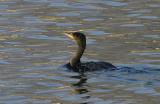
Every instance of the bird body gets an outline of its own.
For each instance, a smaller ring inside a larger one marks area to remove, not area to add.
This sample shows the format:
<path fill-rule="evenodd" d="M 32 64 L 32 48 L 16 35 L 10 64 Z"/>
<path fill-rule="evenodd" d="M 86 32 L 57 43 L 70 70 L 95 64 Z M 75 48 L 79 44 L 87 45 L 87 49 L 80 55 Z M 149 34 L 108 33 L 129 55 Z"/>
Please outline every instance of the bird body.
<path fill-rule="evenodd" d="M 74 57 L 72 57 L 69 63 L 65 65 L 67 68 L 76 72 L 83 72 L 90 71 L 103 70 L 101 69 L 106 70 L 115 70 L 116 68 L 115 66 L 110 63 L 106 62 L 88 62 L 84 63 L 80 61 L 80 59 L 82 56 L 85 50 L 86 46 L 86 37 L 83 33 L 79 32 L 66 32 L 65 35 L 66 35 L 70 38 L 72 39 L 77 43 L 78 47 L 77 51 Z"/>
<path fill-rule="evenodd" d="M 79 63 L 76 65 L 77 66 L 73 68 L 70 64 L 71 63 L 69 63 L 65 65 L 67 68 L 76 72 L 82 72 L 91 71 L 104 70 L 108 70 L 106 71 L 112 70 L 116 70 L 117 68 L 113 65 L 107 62 L 100 62 L 102 61 L 98 62 L 90 61 L 92 62 Z"/>

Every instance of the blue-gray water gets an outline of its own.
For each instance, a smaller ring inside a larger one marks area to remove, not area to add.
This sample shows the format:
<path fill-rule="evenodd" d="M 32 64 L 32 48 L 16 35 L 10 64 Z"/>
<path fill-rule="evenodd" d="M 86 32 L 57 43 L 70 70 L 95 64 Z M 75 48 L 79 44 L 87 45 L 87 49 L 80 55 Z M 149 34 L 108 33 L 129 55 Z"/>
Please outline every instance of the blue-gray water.
<path fill-rule="evenodd" d="M 159 104 L 160 102 L 160 22 L 160 0 L 0 0 L 0 104 Z M 83 57 L 83 61 L 99 60 L 111 62 L 121 70 L 104 72 L 106 71 L 89 72 L 84 75 L 80 75 L 77 73 L 66 71 L 66 69 L 61 66 L 68 62 L 69 59 L 75 51 L 76 47 L 75 43 L 62 34 L 65 31 L 72 31 L 75 30 L 80 30 L 87 34 L 87 49 Z"/>

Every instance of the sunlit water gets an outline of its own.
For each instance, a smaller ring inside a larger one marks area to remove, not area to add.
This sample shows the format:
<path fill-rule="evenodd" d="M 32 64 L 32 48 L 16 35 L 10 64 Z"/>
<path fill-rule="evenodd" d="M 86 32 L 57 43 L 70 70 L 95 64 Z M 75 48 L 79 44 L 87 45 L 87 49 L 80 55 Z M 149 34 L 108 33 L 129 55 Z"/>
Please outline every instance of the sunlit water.
<path fill-rule="evenodd" d="M 159 104 L 160 102 L 160 22 L 160 0 L 0 0 L 0 104 Z M 64 31 L 70 31 L 73 30 L 80 30 L 87 34 L 87 49 L 83 57 L 82 61 L 88 61 L 92 60 L 96 61 L 101 60 L 110 62 L 117 66 L 120 70 L 114 71 L 105 71 L 89 72 L 82 75 L 78 73 L 67 71 L 62 65 L 68 62 L 69 58 L 73 55 L 76 45 L 63 34 Z"/>

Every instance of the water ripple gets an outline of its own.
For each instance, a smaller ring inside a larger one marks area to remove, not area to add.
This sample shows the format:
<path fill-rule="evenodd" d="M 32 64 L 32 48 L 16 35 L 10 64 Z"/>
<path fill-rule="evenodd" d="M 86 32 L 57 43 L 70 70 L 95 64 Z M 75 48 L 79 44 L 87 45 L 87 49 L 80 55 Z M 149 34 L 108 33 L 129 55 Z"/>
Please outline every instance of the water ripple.
<path fill-rule="evenodd" d="M 57 104 L 109 104 L 159 104 L 160 88 L 160 61 L 159 30 L 159 10 L 160 4 L 158 0 L 133 0 L 54 0 L 0 0 L 0 103 L 5 104 L 52 104 L 50 103 Z M 101 60 L 110 62 L 117 66 L 120 70 L 112 71 L 101 71 L 82 73 L 75 73 L 62 66 L 69 62 L 70 56 L 71 58 L 76 47 L 72 41 L 64 35 L 64 31 L 73 31 L 83 30 L 87 37 L 87 48 L 83 57 L 82 62 L 85 61 Z"/>

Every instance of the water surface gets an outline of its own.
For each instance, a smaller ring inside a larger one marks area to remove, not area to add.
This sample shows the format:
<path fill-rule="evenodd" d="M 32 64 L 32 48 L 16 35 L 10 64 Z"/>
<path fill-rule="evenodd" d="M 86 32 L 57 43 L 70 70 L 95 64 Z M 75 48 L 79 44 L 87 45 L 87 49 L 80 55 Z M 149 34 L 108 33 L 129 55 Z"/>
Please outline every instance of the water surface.
<path fill-rule="evenodd" d="M 0 103 L 3 104 L 159 104 L 160 100 L 160 52 L 160 13 L 160 0 L 78 0 L 0 0 Z M 68 62 L 69 59 L 75 51 L 76 45 L 69 39 L 63 35 L 63 31 L 71 31 L 80 30 L 87 34 L 87 49 L 83 57 L 82 61 L 88 61 L 92 60 L 96 61 L 101 60 L 110 62 L 117 66 L 120 70 L 112 72 L 101 71 L 84 73 L 84 75 L 68 71 L 61 66 Z"/>

